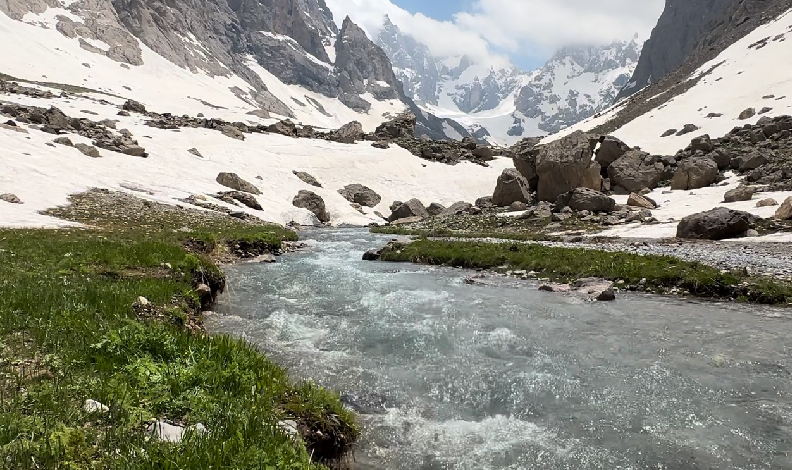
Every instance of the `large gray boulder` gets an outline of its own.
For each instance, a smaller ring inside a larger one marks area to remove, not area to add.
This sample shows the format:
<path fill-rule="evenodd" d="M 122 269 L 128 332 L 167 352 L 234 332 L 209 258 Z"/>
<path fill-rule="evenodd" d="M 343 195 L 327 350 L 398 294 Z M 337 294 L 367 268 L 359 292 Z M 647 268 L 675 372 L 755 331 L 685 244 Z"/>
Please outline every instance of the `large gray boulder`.
<path fill-rule="evenodd" d="M 446 207 L 441 204 L 437 203 L 431 203 L 427 208 L 427 212 L 432 216 L 438 216 L 442 214 L 446 209 Z"/>
<path fill-rule="evenodd" d="M 330 217 L 327 212 L 324 200 L 318 195 L 310 191 L 304 190 L 300 190 L 297 196 L 293 200 L 293 204 L 295 207 L 307 209 L 315 215 L 320 222 L 326 223 L 330 221 Z"/>
<path fill-rule="evenodd" d="M 536 171 L 538 178 L 538 184 L 537 191 L 539 200 L 553 202 L 561 195 L 576 188 L 583 187 L 593 189 L 598 191 L 602 189 L 601 165 L 595 161 L 591 161 L 596 140 L 591 139 L 588 134 L 578 131 L 570 135 L 539 148 L 536 158 Z"/>
<path fill-rule="evenodd" d="M 358 204 L 362 206 L 373 207 L 377 206 L 382 200 L 381 196 L 368 187 L 360 184 L 351 184 L 338 191 L 342 196 L 350 202 Z"/>
<path fill-rule="evenodd" d="M 682 162 L 678 167 L 673 177 L 671 185 L 671 190 L 688 190 L 697 189 L 709 186 L 717 180 L 719 173 L 717 162 L 707 157 L 692 157 Z"/>
<path fill-rule="evenodd" d="M 677 229 L 677 237 L 687 239 L 698 239 L 719 240 L 738 237 L 753 227 L 759 218 L 747 212 L 733 210 L 721 207 L 686 217 L 679 222 Z"/>
<path fill-rule="evenodd" d="M 429 217 L 429 213 L 421 201 L 417 199 L 413 199 L 401 204 L 393 210 L 392 214 L 387 220 L 391 222 L 402 219 L 413 218 L 424 218 Z"/>
<path fill-rule="evenodd" d="M 602 168 L 607 168 L 630 150 L 629 146 L 617 138 L 610 136 L 606 136 L 602 140 L 596 154 L 595 160 L 599 163 Z"/>
<path fill-rule="evenodd" d="M 250 193 L 256 195 L 262 194 L 260 190 L 252 184 L 242 179 L 235 173 L 230 173 L 222 172 L 217 175 L 216 181 L 223 186 L 239 191 Z"/>
<path fill-rule="evenodd" d="M 631 150 L 626 153 L 608 167 L 608 174 L 610 181 L 612 187 L 619 186 L 631 192 L 639 192 L 645 188 L 654 189 L 663 180 L 666 173 L 665 167 L 657 158 L 646 153 L 636 150 Z"/>
<path fill-rule="evenodd" d="M 755 151 L 732 158 L 730 164 L 732 169 L 742 171 L 742 172 L 754 170 L 768 163 L 769 159 L 760 151 L 756 150 Z"/>
<path fill-rule="evenodd" d="M 559 211 L 565 207 L 569 207 L 574 210 L 580 211 L 603 212 L 612 212 L 615 208 L 616 203 L 615 200 L 600 192 L 587 188 L 576 188 L 558 197 L 555 208 Z"/>
<path fill-rule="evenodd" d="M 461 201 L 453 204 L 444 210 L 441 215 L 454 215 L 467 214 L 471 213 L 473 209 L 473 205 L 466 202 Z"/>
<path fill-rule="evenodd" d="M 515 202 L 531 203 L 531 195 L 528 180 L 516 169 L 510 168 L 504 170 L 499 178 L 492 198 L 492 202 L 495 206 L 502 207 L 508 206 Z"/>

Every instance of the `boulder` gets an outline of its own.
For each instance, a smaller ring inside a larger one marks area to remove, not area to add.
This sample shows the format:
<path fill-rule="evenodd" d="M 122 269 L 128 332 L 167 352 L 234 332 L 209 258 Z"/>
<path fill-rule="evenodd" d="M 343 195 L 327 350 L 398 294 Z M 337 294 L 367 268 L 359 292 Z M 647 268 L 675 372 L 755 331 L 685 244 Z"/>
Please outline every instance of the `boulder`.
<path fill-rule="evenodd" d="M 292 202 L 295 207 L 306 209 L 313 213 L 321 223 L 326 223 L 330 221 L 330 217 L 327 212 L 324 200 L 318 194 L 305 190 L 300 190 L 297 196 L 296 195 Z"/>
<path fill-rule="evenodd" d="M 236 191 L 230 191 L 228 192 L 222 193 L 219 195 L 221 199 L 225 198 L 229 198 L 233 200 L 237 201 L 250 208 L 256 210 L 264 210 L 256 198 L 251 194 L 246 192 Z"/>
<path fill-rule="evenodd" d="M 656 202 L 646 196 L 635 193 L 630 193 L 627 203 L 628 206 L 635 207 L 652 210 L 658 207 Z"/>
<path fill-rule="evenodd" d="M 696 131 L 700 129 L 698 125 L 692 124 L 685 124 L 682 129 L 675 133 L 676 136 L 680 136 L 688 134 Z"/>
<path fill-rule="evenodd" d="M 529 209 L 530 206 L 526 203 L 521 201 L 516 201 L 509 205 L 508 210 L 511 212 L 523 212 Z"/>
<path fill-rule="evenodd" d="M 517 170 L 513 168 L 509 168 L 504 170 L 498 179 L 496 187 L 492 197 L 492 203 L 498 207 L 505 207 L 510 205 L 515 202 L 531 203 L 531 195 L 528 180 Z"/>
<path fill-rule="evenodd" d="M 626 153 L 630 151 L 630 147 L 619 139 L 611 136 L 605 136 L 602 140 L 596 154 L 595 160 L 600 164 L 601 168 L 607 168 Z"/>
<path fill-rule="evenodd" d="M 738 237 L 753 227 L 759 218 L 747 212 L 733 210 L 721 207 L 686 217 L 679 222 L 677 229 L 677 237 L 687 239 L 698 239 L 719 240 Z"/>
<path fill-rule="evenodd" d="M 343 143 L 347 143 L 351 144 L 363 139 L 364 135 L 362 124 L 357 121 L 353 121 L 344 125 L 332 134 L 331 140 Z"/>
<path fill-rule="evenodd" d="M 402 137 L 414 137 L 416 126 L 416 116 L 411 113 L 406 113 L 398 116 L 394 119 L 386 122 L 377 127 L 375 131 L 375 135 L 380 138 L 391 139 Z"/>
<path fill-rule="evenodd" d="M 490 147 L 486 146 L 477 146 L 472 152 L 473 155 L 478 158 L 484 160 L 490 160 L 494 159 L 494 152 Z"/>
<path fill-rule="evenodd" d="M 672 136 L 676 134 L 678 130 L 676 129 L 668 129 L 660 136 L 663 137 L 663 138 Z"/>
<path fill-rule="evenodd" d="M 666 174 L 666 168 L 658 158 L 641 151 L 635 150 L 630 150 L 608 167 L 608 175 L 612 187 L 618 186 L 632 192 L 639 192 L 645 188 L 654 189 L 664 178 Z"/>
<path fill-rule="evenodd" d="M 97 148 L 93 146 L 81 143 L 77 143 L 74 147 L 82 153 L 88 156 L 93 158 L 97 158 L 101 157 L 101 156 Z"/>
<path fill-rule="evenodd" d="M 766 207 L 778 206 L 779 204 L 776 200 L 771 198 L 769 198 L 758 201 L 756 205 L 757 208 Z"/>
<path fill-rule="evenodd" d="M 747 201 L 751 200 L 757 189 L 754 187 L 744 186 L 740 186 L 725 193 L 724 198 L 724 203 L 730 203 L 743 201 Z"/>
<path fill-rule="evenodd" d="M 788 220 L 792 219 L 792 197 L 789 197 L 783 202 L 777 210 L 775 214 L 775 218 L 781 220 Z"/>
<path fill-rule="evenodd" d="M 730 163 L 732 169 L 742 171 L 740 172 L 752 171 L 768 163 L 769 161 L 765 154 L 758 150 L 753 150 L 755 151 L 732 158 Z"/>
<path fill-rule="evenodd" d="M 709 135 L 707 134 L 692 139 L 691 143 L 691 147 L 694 152 L 700 151 L 701 152 L 707 153 L 711 152 L 714 148 L 714 146 Z"/>
<path fill-rule="evenodd" d="M 22 204 L 22 202 L 19 197 L 14 194 L 8 193 L 3 193 L 5 194 L 0 194 L 0 200 L 13 204 Z"/>
<path fill-rule="evenodd" d="M 223 172 L 218 174 L 216 179 L 217 183 L 235 190 L 250 193 L 256 195 L 262 194 L 260 190 L 255 186 L 239 177 L 236 173 L 227 173 Z"/>
<path fill-rule="evenodd" d="M 712 184 L 717 180 L 719 174 L 717 162 L 707 157 L 693 157 L 685 160 L 679 165 L 673 177 L 671 185 L 671 190 L 687 190 L 703 188 Z"/>
<path fill-rule="evenodd" d="M 357 184 L 351 184 L 338 191 L 342 196 L 350 202 L 373 208 L 379 204 L 382 200 L 381 196 L 371 189 L 363 185 Z"/>
<path fill-rule="evenodd" d="M 422 202 L 417 199 L 413 199 L 401 204 L 393 210 L 392 215 L 387 219 L 391 222 L 402 219 L 417 217 L 418 218 L 425 218 L 429 216 L 429 214 Z"/>
<path fill-rule="evenodd" d="M 313 176 L 305 172 L 297 171 L 293 171 L 292 173 L 305 183 L 315 187 L 321 188 L 323 186 Z"/>
<path fill-rule="evenodd" d="M 465 202 L 461 201 L 453 204 L 442 212 L 442 215 L 456 215 L 467 214 L 474 213 L 472 204 Z"/>
<path fill-rule="evenodd" d="M 225 136 L 238 140 L 245 141 L 245 136 L 243 132 L 238 128 L 232 125 L 223 125 L 218 127 L 218 130 Z"/>
<path fill-rule="evenodd" d="M 593 151 L 597 141 L 592 139 L 587 134 L 578 131 L 563 138 L 539 147 L 538 153 L 536 157 L 536 171 L 538 178 L 538 200 L 554 202 L 560 195 L 580 187 L 588 188 L 598 191 L 602 189 L 602 180 L 600 164 L 592 160 Z"/>
<path fill-rule="evenodd" d="M 481 197 L 476 200 L 474 205 L 477 207 L 482 208 L 489 208 L 496 207 L 493 202 L 493 200 L 492 196 L 484 196 L 486 197 Z"/>
<path fill-rule="evenodd" d="M 615 208 L 616 203 L 615 200 L 600 192 L 587 188 L 577 188 L 558 197 L 555 206 L 555 211 L 560 211 L 565 207 L 569 207 L 574 210 L 579 211 L 604 212 L 612 212 Z"/>
<path fill-rule="evenodd" d="M 438 216 L 444 213 L 446 209 L 446 207 L 438 203 L 431 203 L 427 208 L 427 212 L 432 216 Z"/>
<path fill-rule="evenodd" d="M 288 119 L 287 120 L 279 121 L 270 125 L 266 128 L 267 132 L 272 133 L 280 134 L 286 136 L 296 136 L 296 125 Z"/>
<path fill-rule="evenodd" d="M 53 140 L 53 143 L 62 145 L 70 147 L 74 147 L 74 145 L 70 138 L 63 136 L 65 137 L 59 137 Z"/>
<path fill-rule="evenodd" d="M 721 171 L 728 170 L 731 166 L 732 157 L 731 153 L 726 151 L 722 149 L 716 149 L 706 155 L 706 156 L 714 160 L 718 166 L 718 169 Z"/>
<path fill-rule="evenodd" d="M 738 119 L 741 120 L 746 120 L 751 118 L 755 116 L 757 111 L 753 108 L 747 108 L 739 114 Z"/>
<path fill-rule="evenodd" d="M 388 141 L 382 140 L 383 141 L 378 141 L 371 143 L 372 147 L 380 149 L 389 149 L 390 147 L 390 143 L 389 145 Z"/>
<path fill-rule="evenodd" d="M 122 110 L 129 112 L 134 112 L 142 114 L 146 114 L 147 112 L 146 107 L 142 103 L 132 100 L 127 100 L 122 106 Z"/>

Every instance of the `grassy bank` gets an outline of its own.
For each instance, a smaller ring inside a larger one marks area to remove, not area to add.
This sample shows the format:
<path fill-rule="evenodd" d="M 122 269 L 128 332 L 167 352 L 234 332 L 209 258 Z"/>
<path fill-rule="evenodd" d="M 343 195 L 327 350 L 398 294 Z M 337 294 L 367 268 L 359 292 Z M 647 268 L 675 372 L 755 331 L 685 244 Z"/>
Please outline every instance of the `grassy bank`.
<path fill-rule="evenodd" d="M 792 303 L 792 284 L 772 280 L 752 278 L 739 273 L 723 273 L 717 269 L 695 262 L 687 262 L 676 258 L 663 256 L 647 256 L 574 248 L 547 247 L 535 244 L 466 242 L 452 242 L 423 239 L 407 244 L 392 244 L 382 252 L 383 261 L 408 262 L 479 269 L 518 270 L 533 271 L 556 282 L 567 282 L 586 277 L 595 277 L 624 282 L 624 288 L 654 292 L 667 292 L 678 289 L 700 297 L 741 300 L 759 303 L 784 305 Z"/>
<path fill-rule="evenodd" d="M 221 289 L 225 280 L 213 260 L 252 255 L 281 246 L 282 240 L 295 239 L 295 234 L 279 227 L 238 222 L 230 217 L 207 219 L 189 212 L 164 211 L 151 224 L 121 223 L 117 217 L 99 221 L 97 229 L 43 230 L 0 230 L 0 464 L 0 468 L 117 469 L 319 469 L 317 460 L 338 458 L 360 434 L 352 416 L 344 410 L 337 396 L 309 383 L 292 383 L 283 370 L 246 343 L 225 337 L 205 336 L 200 327 L 200 299 L 194 288 L 202 282 Z M 209 431 L 203 434 L 189 433 L 181 444 L 160 443 L 147 435 L 146 428 L 152 418 L 187 426 L 202 422 Z M 276 424 L 282 420 L 295 420 L 307 445 L 293 441 Z M 88 398 L 109 406 L 107 413 L 86 412 L 83 405 Z M 93 220 L 89 209 L 71 208 Z M 124 220 L 143 217 L 129 213 Z M 142 296 L 148 300 L 147 306 L 137 300 Z"/>
<path fill-rule="evenodd" d="M 483 239 L 489 238 L 505 240 L 528 241 L 545 241 L 558 239 L 559 237 L 533 232 L 507 232 L 485 231 L 460 231 L 441 228 L 433 229 L 425 229 L 411 228 L 388 225 L 383 226 L 372 227 L 369 229 L 372 233 L 435 238 Z"/>

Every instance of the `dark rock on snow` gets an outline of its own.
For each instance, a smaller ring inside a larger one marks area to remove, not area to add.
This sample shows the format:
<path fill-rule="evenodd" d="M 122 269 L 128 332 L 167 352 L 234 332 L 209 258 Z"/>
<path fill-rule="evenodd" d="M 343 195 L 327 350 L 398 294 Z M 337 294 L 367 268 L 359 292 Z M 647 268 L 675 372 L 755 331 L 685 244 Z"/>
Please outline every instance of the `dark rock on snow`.
<path fill-rule="evenodd" d="M 754 227 L 759 218 L 749 213 L 725 208 L 718 208 L 686 217 L 677 225 L 677 238 L 719 240 L 738 237 Z"/>

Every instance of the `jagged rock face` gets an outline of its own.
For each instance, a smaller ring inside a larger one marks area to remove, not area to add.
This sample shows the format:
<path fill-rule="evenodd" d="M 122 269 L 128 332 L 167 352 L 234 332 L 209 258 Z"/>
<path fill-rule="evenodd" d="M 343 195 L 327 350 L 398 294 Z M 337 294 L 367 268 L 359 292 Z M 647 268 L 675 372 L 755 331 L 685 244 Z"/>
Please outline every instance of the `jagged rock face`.
<path fill-rule="evenodd" d="M 438 88 L 440 80 L 440 75 L 436 61 L 426 45 L 417 41 L 410 36 L 402 34 L 399 28 L 386 16 L 384 25 L 377 39 L 377 45 L 381 47 L 389 57 L 392 63 L 395 74 L 402 84 L 404 93 L 420 103 L 438 105 Z"/>
<path fill-rule="evenodd" d="M 369 40 L 364 31 L 347 17 L 344 21 L 336 45 L 336 66 L 339 71 L 339 85 L 342 92 L 341 100 L 351 108 L 366 111 L 370 108 L 370 104 L 360 98 L 359 94 L 370 93 L 377 99 L 397 99 L 401 97 L 399 92 L 400 86 L 392 69 L 390 61 L 384 51 Z"/>
<path fill-rule="evenodd" d="M 733 0 L 702 0 L 698 1 L 682 0 L 667 0 L 665 9 L 651 35 L 649 40 L 645 44 L 640 59 L 630 82 L 630 86 L 626 88 L 619 94 L 619 98 L 628 96 L 653 82 L 657 81 L 681 65 L 694 48 L 711 22 L 722 13 Z"/>

